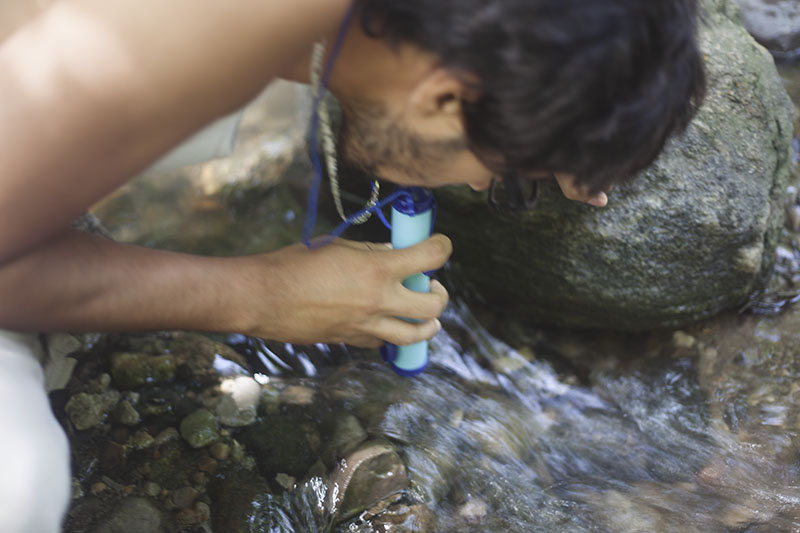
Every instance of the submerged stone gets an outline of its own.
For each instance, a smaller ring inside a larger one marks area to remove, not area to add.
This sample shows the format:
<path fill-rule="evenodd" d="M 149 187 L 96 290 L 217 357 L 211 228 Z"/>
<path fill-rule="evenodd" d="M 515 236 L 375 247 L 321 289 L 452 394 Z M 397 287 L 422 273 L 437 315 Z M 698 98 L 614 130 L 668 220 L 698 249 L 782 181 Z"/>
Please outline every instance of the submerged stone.
<path fill-rule="evenodd" d="M 100 425 L 106 418 L 109 412 L 116 404 L 119 401 L 120 395 L 117 391 L 107 391 L 106 393 L 100 394 L 79 393 L 71 397 L 64 408 L 74 426 L 79 430 L 85 430 Z"/>
<path fill-rule="evenodd" d="M 117 353 L 112 356 L 111 365 L 111 373 L 114 381 L 120 388 L 139 388 L 147 385 L 170 382 L 174 379 L 176 368 L 174 357 L 170 355 L 153 356 L 148 354 L 134 353 Z"/>
<path fill-rule="evenodd" d="M 205 409 L 199 409 L 182 420 L 180 424 L 180 434 L 188 444 L 194 448 L 200 448 L 211 445 L 219 439 L 220 435 L 216 418 L 213 413 Z"/>

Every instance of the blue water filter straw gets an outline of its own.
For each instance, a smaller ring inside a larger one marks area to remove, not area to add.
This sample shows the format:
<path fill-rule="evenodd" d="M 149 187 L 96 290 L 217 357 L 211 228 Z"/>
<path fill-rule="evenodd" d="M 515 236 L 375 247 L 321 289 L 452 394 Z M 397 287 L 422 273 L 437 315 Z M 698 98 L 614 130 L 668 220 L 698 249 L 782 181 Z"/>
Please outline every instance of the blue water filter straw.
<path fill-rule="evenodd" d="M 407 248 L 423 241 L 430 237 L 434 220 L 435 200 L 431 191 L 423 188 L 411 187 L 404 189 L 408 194 L 402 194 L 393 202 L 391 212 L 391 241 L 394 249 Z M 428 341 L 421 341 L 410 345 L 400 346 L 386 343 L 381 350 L 384 360 L 389 363 L 394 371 L 400 376 L 409 377 L 422 373 L 428 365 Z M 430 277 L 424 273 L 418 273 L 407 278 L 402 282 L 406 288 L 419 292 L 430 292 Z"/>

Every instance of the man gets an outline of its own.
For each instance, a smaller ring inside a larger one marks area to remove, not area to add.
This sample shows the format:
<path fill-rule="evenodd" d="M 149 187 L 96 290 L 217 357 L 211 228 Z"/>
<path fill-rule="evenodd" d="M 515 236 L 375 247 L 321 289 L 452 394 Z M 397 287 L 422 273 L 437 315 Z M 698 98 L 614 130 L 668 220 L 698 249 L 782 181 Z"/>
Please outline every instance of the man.
<path fill-rule="evenodd" d="M 434 336 L 448 293 L 436 282 L 428 295 L 404 290 L 400 281 L 411 273 L 439 268 L 451 253 L 450 241 L 440 234 L 406 251 L 344 240 L 313 251 L 299 245 L 252 257 L 210 258 L 141 248 L 95 238 L 68 229 L 70 221 L 200 127 L 242 106 L 276 76 L 307 82 L 312 44 L 324 37 L 333 44 L 352 0 L 239 1 L 191 0 L 64 0 L 9 21 L 0 48 L 0 287 L 0 329 L 29 332 L 179 329 L 237 332 L 290 342 L 344 342 L 357 345 L 408 344 Z M 554 173 L 567 197 L 602 207 L 610 185 L 650 164 L 669 135 L 684 127 L 702 96 L 702 63 L 694 41 L 694 0 L 356 0 L 355 13 L 335 62 L 329 86 L 343 107 L 342 152 L 351 165 L 395 183 L 433 187 L 462 183 L 480 190 L 497 180 L 539 179 Z M 4 427 L 0 465 L 7 481 L 0 486 L 0 531 L 56 532 L 67 503 L 68 472 L 64 438 L 48 411 L 39 370 L 27 337 L 6 334 L 0 345 L 0 420 Z M 420 319 L 417 324 L 398 320 L 398 316 Z"/>

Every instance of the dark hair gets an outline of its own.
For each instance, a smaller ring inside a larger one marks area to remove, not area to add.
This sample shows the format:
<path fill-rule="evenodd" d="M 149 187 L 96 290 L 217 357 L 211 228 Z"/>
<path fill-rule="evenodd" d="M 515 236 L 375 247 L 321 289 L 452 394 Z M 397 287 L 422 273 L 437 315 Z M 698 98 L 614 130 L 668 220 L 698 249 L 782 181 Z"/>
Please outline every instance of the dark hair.
<path fill-rule="evenodd" d="M 367 34 L 397 43 L 411 43 L 436 54 L 446 68 L 478 75 L 478 100 L 464 102 L 464 121 L 472 150 L 497 173 L 556 171 L 574 174 L 579 182 L 595 192 L 636 174 L 655 160 L 670 135 L 684 130 L 702 101 L 705 90 L 704 64 L 696 42 L 696 0 L 360 0 L 362 23 Z"/>

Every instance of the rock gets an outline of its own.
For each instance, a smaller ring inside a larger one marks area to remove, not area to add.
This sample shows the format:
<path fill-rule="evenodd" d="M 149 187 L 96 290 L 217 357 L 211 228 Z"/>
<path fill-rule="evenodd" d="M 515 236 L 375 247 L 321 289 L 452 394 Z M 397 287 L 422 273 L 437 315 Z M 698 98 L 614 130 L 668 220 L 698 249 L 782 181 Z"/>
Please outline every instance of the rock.
<path fill-rule="evenodd" d="M 305 420 L 290 416 L 277 414 L 262 416 L 256 424 L 244 428 L 240 436 L 242 442 L 254 457 L 263 476 L 268 479 L 274 479 L 275 474 L 282 473 L 301 478 L 316 460 L 320 451 L 321 441 L 317 428 Z"/>
<path fill-rule="evenodd" d="M 139 423 L 141 419 L 139 414 L 129 400 L 121 400 L 117 406 L 114 413 L 117 421 L 122 424 L 128 426 L 133 426 Z"/>
<path fill-rule="evenodd" d="M 356 417 L 349 413 L 341 413 L 333 420 L 333 431 L 329 438 L 325 439 L 326 445 L 325 453 L 323 457 L 328 464 L 333 465 L 342 457 L 350 453 L 359 445 L 367 439 L 368 435 Z"/>
<path fill-rule="evenodd" d="M 139 450 L 148 448 L 152 446 L 155 442 L 153 437 L 146 431 L 140 430 L 133 434 L 127 443 L 133 448 Z"/>
<path fill-rule="evenodd" d="M 659 160 L 630 184 L 616 187 L 606 208 L 598 209 L 566 200 L 553 183 L 543 182 L 538 210 L 521 215 L 496 214 L 485 207 L 486 198 L 463 188 L 437 190 L 438 208 L 437 229 L 452 237 L 456 253 L 450 261 L 457 275 L 486 304 L 520 320 L 557 325 L 635 330 L 681 326 L 741 304 L 769 275 L 784 215 L 783 201 L 790 176 L 793 108 L 775 68 L 772 57 L 734 20 L 737 10 L 730 0 L 705 0 L 706 14 L 700 36 L 709 79 L 708 95 L 702 109 L 684 136 L 671 141 Z"/>
<path fill-rule="evenodd" d="M 198 502 L 194 507 L 181 509 L 175 515 L 177 520 L 182 524 L 191 525 L 201 524 L 210 520 L 211 515 L 209 506 L 203 502 Z"/>
<path fill-rule="evenodd" d="M 408 488 L 408 478 L 405 466 L 398 454 L 389 444 L 378 442 L 371 442 L 365 444 L 342 461 L 330 475 L 328 495 L 328 507 L 331 514 L 337 516 L 339 520 L 345 520 L 369 508 L 392 495 Z"/>
<path fill-rule="evenodd" d="M 261 395 L 261 387 L 253 378 L 245 376 L 239 376 L 234 378 L 226 379 L 220 384 L 220 389 L 223 393 L 216 408 L 217 415 L 222 425 L 233 427 L 243 427 L 255 423 L 259 403 Z"/>
<path fill-rule="evenodd" d="M 182 420 L 180 424 L 180 435 L 194 448 L 201 448 L 213 444 L 220 437 L 216 418 L 212 413 L 205 409 L 199 409 Z"/>
<path fill-rule="evenodd" d="M 164 355 L 156 356 L 138 353 L 117 353 L 112 356 L 111 363 L 111 374 L 114 381 L 120 388 L 138 388 L 151 384 L 171 382 L 175 377 L 176 365 L 173 355 Z"/>
<path fill-rule="evenodd" d="M 123 500 L 107 521 L 99 526 L 94 533 L 164 533 L 161 511 L 148 499 L 139 497 L 131 497 Z"/>
<path fill-rule="evenodd" d="M 296 478 L 292 476 L 289 476 L 283 473 L 276 474 L 275 480 L 281 487 L 288 491 L 292 491 L 296 484 Z"/>
<path fill-rule="evenodd" d="M 173 491 L 171 498 L 173 504 L 179 509 L 188 508 L 192 505 L 199 495 L 196 489 L 192 487 L 183 487 Z"/>
<path fill-rule="evenodd" d="M 143 488 L 143 493 L 148 496 L 153 497 L 157 497 L 161 491 L 161 486 L 154 482 L 150 481 L 146 482 Z"/>
<path fill-rule="evenodd" d="M 211 446 L 209 452 L 212 457 L 217 460 L 222 461 L 226 460 L 230 456 L 231 448 L 228 444 L 219 442 Z"/>
<path fill-rule="evenodd" d="M 316 392 L 313 388 L 297 385 L 293 385 L 288 387 L 280 393 L 279 399 L 280 403 L 298 406 L 309 406 L 313 404 Z"/>
<path fill-rule="evenodd" d="M 119 400 L 120 395 L 119 392 L 110 390 L 103 394 L 78 393 L 70 398 L 65 406 L 65 410 L 75 428 L 79 430 L 85 430 L 100 425 L 106 418 L 109 412 L 116 404 Z"/>
<path fill-rule="evenodd" d="M 766 47 L 779 55 L 796 55 L 800 46 L 800 2 L 796 0 L 737 0 L 742 12 L 744 24 L 753 36 Z"/>
<path fill-rule="evenodd" d="M 469 498 L 467 502 L 460 506 L 457 512 L 457 516 L 462 519 L 471 524 L 475 524 L 480 522 L 485 517 L 488 512 L 488 506 L 486 502 L 478 498 Z"/>

